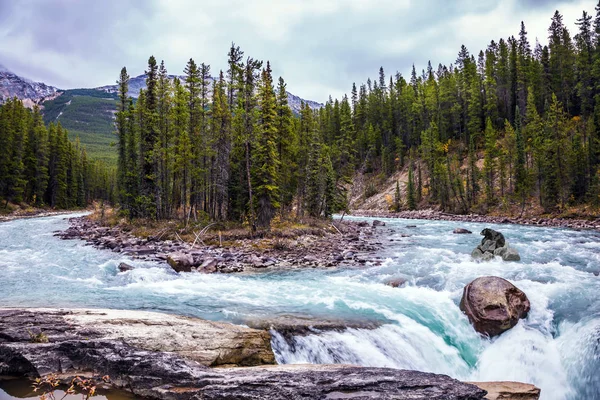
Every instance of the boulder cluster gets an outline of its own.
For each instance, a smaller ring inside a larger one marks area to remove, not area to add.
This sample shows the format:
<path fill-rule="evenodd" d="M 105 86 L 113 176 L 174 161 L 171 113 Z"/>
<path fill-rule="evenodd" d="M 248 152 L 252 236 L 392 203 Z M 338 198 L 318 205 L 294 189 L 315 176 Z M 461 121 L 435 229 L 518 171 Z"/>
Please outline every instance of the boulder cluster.
<path fill-rule="evenodd" d="M 501 257 L 505 261 L 520 261 L 520 257 L 519 253 L 516 249 L 509 246 L 504 237 L 503 234 L 487 227 L 481 233 L 484 237 L 479 245 L 475 248 L 471 254 L 471 256 L 475 259 L 483 261 L 488 261 L 497 256 Z"/>

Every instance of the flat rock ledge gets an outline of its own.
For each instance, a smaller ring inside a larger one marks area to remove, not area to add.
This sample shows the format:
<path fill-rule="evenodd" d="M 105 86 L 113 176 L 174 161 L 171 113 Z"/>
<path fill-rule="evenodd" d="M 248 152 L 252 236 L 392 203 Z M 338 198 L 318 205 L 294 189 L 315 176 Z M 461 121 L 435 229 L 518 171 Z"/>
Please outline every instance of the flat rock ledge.
<path fill-rule="evenodd" d="M 140 350 L 170 352 L 199 363 L 205 366 L 252 366 L 275 363 L 268 332 L 231 324 L 173 315 L 142 311 L 95 309 L 20 309 L 0 308 L 0 343 L 30 343 L 33 336 L 41 334 L 51 344 L 78 341 L 95 342 L 100 341 L 104 343 L 118 342 Z"/>
<path fill-rule="evenodd" d="M 531 384 L 527 384 L 518 382 L 504 381 L 497 382 L 470 382 L 487 391 L 488 393 L 485 398 L 487 400 L 538 400 L 541 392 L 539 388 Z"/>
<path fill-rule="evenodd" d="M 190 400 L 260 399 L 265 400 L 346 399 L 477 400 L 486 398 L 487 391 L 473 384 L 458 381 L 447 376 L 414 371 L 341 365 L 255 365 L 274 362 L 267 332 L 197 319 L 140 311 L 99 310 L 21 309 L 0 308 L 0 376 L 10 376 L 34 378 L 56 373 L 65 383 L 75 376 L 100 377 L 107 375 L 111 378 L 101 388 L 126 390 L 141 399 Z M 514 397 L 495 397 L 505 399 Z"/>

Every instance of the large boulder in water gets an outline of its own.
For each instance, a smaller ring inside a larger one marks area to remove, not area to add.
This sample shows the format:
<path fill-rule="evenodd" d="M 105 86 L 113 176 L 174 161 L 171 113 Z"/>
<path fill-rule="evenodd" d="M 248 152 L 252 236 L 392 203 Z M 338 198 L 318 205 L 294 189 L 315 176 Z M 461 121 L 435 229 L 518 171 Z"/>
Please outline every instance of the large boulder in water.
<path fill-rule="evenodd" d="M 519 253 L 516 249 L 509 246 L 502 233 L 496 231 L 490 228 L 486 228 L 480 232 L 484 237 L 481 242 L 473 251 L 471 255 L 474 259 L 485 261 L 491 260 L 496 256 L 500 256 L 505 261 L 520 261 L 520 257 Z"/>
<path fill-rule="evenodd" d="M 172 253 L 168 255 L 167 259 L 167 263 L 177 272 L 191 272 L 194 265 L 194 259 L 190 254 L 182 252 L 175 252 L 177 253 Z"/>
<path fill-rule="evenodd" d="M 467 316 L 477 332 L 491 337 L 496 336 L 515 326 L 519 319 L 526 317 L 530 309 L 530 303 L 525 293 L 503 278 L 490 276 L 477 278 L 466 286 L 460 304 L 460 308 Z"/>

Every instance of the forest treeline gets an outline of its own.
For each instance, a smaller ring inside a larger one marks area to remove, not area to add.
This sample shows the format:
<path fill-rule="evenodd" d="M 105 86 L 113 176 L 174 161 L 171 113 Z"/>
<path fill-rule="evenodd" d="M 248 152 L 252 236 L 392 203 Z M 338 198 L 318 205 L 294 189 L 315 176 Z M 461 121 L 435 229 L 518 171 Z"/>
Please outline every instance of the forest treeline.
<path fill-rule="evenodd" d="M 455 65 L 431 67 L 417 74 L 415 67 L 408 80 L 398 73 L 388 78 L 381 68 L 377 79 L 352 88 L 350 96 L 328 101 L 322 109 L 312 110 L 304 104 L 298 117 L 293 116 L 287 104 L 285 82 L 280 77 L 275 88 L 269 64 L 247 57 L 233 43 L 228 54 L 228 69 L 213 80 L 208 65 L 190 59 L 185 69 L 185 79 L 169 79 L 164 65 L 149 57 L 146 86 L 136 103 L 127 96 L 129 75 L 124 67 L 118 80 L 120 100 L 116 119 L 119 138 L 119 198 L 123 212 L 132 217 L 169 218 L 173 217 L 244 221 L 254 227 L 268 227 L 275 214 L 323 216 L 347 208 L 350 183 L 357 171 L 383 180 L 403 168 L 408 168 L 408 181 L 404 189 L 397 183 L 393 209 L 436 204 L 446 211 L 466 212 L 504 205 L 540 204 L 547 212 L 556 212 L 571 204 L 598 203 L 600 191 L 600 4 L 595 18 L 585 12 L 577 22 L 578 31 L 573 38 L 558 11 L 552 17 L 546 46 L 530 43 L 523 22 L 518 36 L 491 42 L 485 50 L 472 54 L 462 45 Z M 364 195 L 376 193 L 376 179 L 371 179 Z"/>
<path fill-rule="evenodd" d="M 121 211 L 132 217 L 201 219 L 242 221 L 255 229 L 268 227 L 277 213 L 286 214 L 294 210 L 298 215 L 329 216 L 336 210 L 345 207 L 345 199 L 339 166 L 351 176 L 349 150 L 323 141 L 318 130 L 319 115 L 304 104 L 298 119 L 294 117 L 287 101 L 286 84 L 280 77 L 275 88 L 270 64 L 245 56 L 240 48 L 232 44 L 228 54 L 228 71 L 219 71 L 218 78 L 211 78 L 209 65 L 197 63 L 191 58 L 185 68 L 185 79 L 170 79 L 163 61 L 159 66 L 153 55 L 148 60 L 146 89 L 142 90 L 136 103 L 127 95 L 129 78 L 126 68 L 122 69 L 118 83 L 120 100 L 116 120 L 119 140 L 118 176 Z M 341 146 L 350 145 L 352 138 L 348 136 Z"/>
<path fill-rule="evenodd" d="M 374 171 L 386 176 L 407 165 L 409 170 L 405 198 L 401 199 L 398 185 L 392 208 L 414 208 L 426 204 L 438 204 L 444 210 L 465 213 L 471 211 L 485 212 L 494 207 L 517 205 L 539 205 L 547 212 L 555 213 L 570 205 L 588 203 L 598 205 L 600 190 L 599 172 L 600 152 L 600 3 L 595 19 L 585 11 L 577 21 L 578 31 L 573 38 L 558 11 L 553 15 L 548 32 L 548 45 L 530 44 L 524 23 L 517 36 L 490 42 L 485 50 L 472 54 L 462 45 L 454 65 L 433 68 L 431 64 L 418 75 L 414 67 L 408 81 L 399 73 L 387 80 L 381 68 L 378 78 L 359 87 L 353 86 L 350 99 L 352 130 L 356 150 L 354 166 L 361 171 Z M 339 135 L 342 130 L 347 98 L 340 101 L 330 101 L 323 110 L 328 126 L 323 131 L 325 137 Z"/>
<path fill-rule="evenodd" d="M 79 140 L 72 142 L 68 140 L 67 132 L 60 124 L 45 126 L 40 110 L 37 106 L 32 110 L 25 107 L 21 101 L 15 98 L 0 106 L 0 199 L 4 200 L 4 209 L 11 203 L 25 203 L 35 206 L 49 206 L 54 208 L 67 209 L 85 207 L 94 200 L 102 200 L 113 201 L 115 189 L 114 173 L 102 163 L 88 159 L 85 149 L 80 145 Z"/>

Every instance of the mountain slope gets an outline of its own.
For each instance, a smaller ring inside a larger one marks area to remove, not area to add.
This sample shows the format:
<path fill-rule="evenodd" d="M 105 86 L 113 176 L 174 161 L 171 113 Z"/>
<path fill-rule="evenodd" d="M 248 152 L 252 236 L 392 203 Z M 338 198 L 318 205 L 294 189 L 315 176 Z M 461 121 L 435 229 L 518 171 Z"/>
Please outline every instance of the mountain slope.
<path fill-rule="evenodd" d="M 4 103 L 7 100 L 16 97 L 24 102 L 25 105 L 31 107 L 35 104 L 39 104 L 45 100 L 53 98 L 61 94 L 56 87 L 49 86 L 43 83 L 35 82 L 18 76 L 1 65 L 0 66 L 0 104 Z"/>
<path fill-rule="evenodd" d="M 0 104 L 4 103 L 7 99 L 15 97 L 23 101 L 26 106 L 31 107 L 36 104 L 40 105 L 44 118 L 45 123 L 59 123 L 69 131 L 69 137 L 73 140 L 78 137 L 87 150 L 89 157 L 103 160 L 112 165 L 116 165 L 117 153 L 113 147 L 116 140 L 114 122 L 117 104 L 117 85 L 110 85 L 89 89 L 79 89 L 61 90 L 43 83 L 33 82 L 10 71 L 0 65 Z M 287 92 L 290 107 L 295 114 L 299 114 L 302 100 L 313 109 L 318 109 L 324 106 L 317 102 L 306 100 Z M 129 95 L 134 98 L 138 98 L 140 90 L 146 88 L 145 75 L 140 75 L 130 79 L 129 86 Z M 176 75 L 168 75 L 172 80 Z M 185 76 L 179 76 L 180 79 L 185 80 Z"/>
<path fill-rule="evenodd" d="M 102 160 L 110 164 L 116 164 L 117 154 L 112 146 L 116 140 L 114 124 L 114 115 L 116 111 L 117 95 L 91 89 L 75 89 L 73 90 L 66 90 L 57 98 L 43 102 L 43 113 L 45 123 L 58 122 L 69 131 L 69 137 L 73 140 L 78 137 L 91 157 Z"/>
<path fill-rule="evenodd" d="M 305 100 L 287 91 L 288 103 L 294 114 L 298 115 L 301 108 L 301 102 L 304 101 L 312 109 L 318 109 L 324 106 L 323 104 L 310 100 Z M 141 75 L 130 78 L 129 85 L 129 97 L 137 98 L 141 89 L 146 89 L 145 75 Z M 108 85 L 99 87 L 95 89 L 108 93 L 116 94 L 118 90 L 118 86 L 116 85 Z M 185 76 L 177 76 L 182 82 L 185 81 Z M 169 79 L 174 79 L 177 75 L 169 75 Z M 212 87 L 212 81 L 216 78 L 211 78 L 210 81 Z"/>

